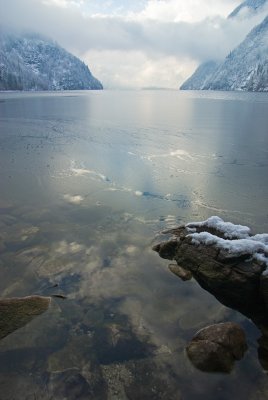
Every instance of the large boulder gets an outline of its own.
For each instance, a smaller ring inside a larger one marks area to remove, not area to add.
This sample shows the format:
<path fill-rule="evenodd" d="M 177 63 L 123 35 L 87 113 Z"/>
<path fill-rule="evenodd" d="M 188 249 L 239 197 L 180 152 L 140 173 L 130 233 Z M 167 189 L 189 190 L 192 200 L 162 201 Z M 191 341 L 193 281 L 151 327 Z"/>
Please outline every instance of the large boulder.
<path fill-rule="evenodd" d="M 268 277 L 263 273 L 267 266 L 265 262 L 266 250 L 268 255 L 268 245 L 257 240 L 257 236 L 261 235 L 250 236 L 245 227 L 230 232 L 230 225 L 234 227 L 242 227 L 242 226 L 224 222 L 217 217 L 211 217 L 218 221 L 222 221 L 220 225 L 210 223 L 210 219 L 201 223 L 191 223 L 169 231 L 173 235 L 171 240 L 156 245 L 152 248 L 163 258 L 175 261 L 182 270 L 188 270 L 203 288 L 211 293 L 225 305 L 237 309 L 250 317 L 254 314 L 255 318 L 263 314 L 264 307 L 268 302 Z M 257 249 L 254 254 L 252 249 L 253 245 Z M 223 230 L 226 225 L 227 233 Z M 261 238 L 268 241 L 268 237 Z"/>
<path fill-rule="evenodd" d="M 211 325 L 199 331 L 193 338 L 187 347 L 187 353 L 189 358 L 194 365 L 194 366 L 203 371 L 212 372 L 223 372 L 227 373 L 232 370 L 235 360 L 240 360 L 243 356 L 247 348 L 245 333 L 239 325 L 231 322 L 217 324 Z"/>

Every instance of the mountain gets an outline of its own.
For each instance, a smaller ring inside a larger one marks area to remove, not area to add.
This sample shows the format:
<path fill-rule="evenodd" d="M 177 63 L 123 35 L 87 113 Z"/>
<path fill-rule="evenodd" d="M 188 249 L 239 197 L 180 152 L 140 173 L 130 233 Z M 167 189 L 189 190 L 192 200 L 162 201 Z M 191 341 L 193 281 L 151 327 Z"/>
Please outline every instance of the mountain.
<path fill-rule="evenodd" d="M 247 36 L 244 41 L 227 56 L 225 60 L 217 69 L 212 76 L 206 83 L 203 88 L 207 90 L 233 90 L 256 91 L 268 91 L 268 15 L 262 23 L 255 27 Z"/>
<path fill-rule="evenodd" d="M 0 30 L 0 90 L 73 90 L 96 89 L 103 89 L 102 85 L 91 73 L 87 66 L 81 60 L 69 53 L 53 41 L 35 34 L 27 34 L 21 35 L 11 34 Z"/>
<path fill-rule="evenodd" d="M 191 77 L 184 82 L 180 88 L 182 90 L 188 90 L 203 89 L 211 78 L 218 67 L 219 65 L 220 64 L 214 61 L 209 61 L 203 63 L 199 66 Z"/>
<path fill-rule="evenodd" d="M 227 17 L 230 18 L 231 18 L 239 16 L 244 13 L 251 12 L 259 11 L 262 7 L 267 1 L 268 0 L 246 0 L 233 10 L 233 12 Z"/>
<path fill-rule="evenodd" d="M 217 90 L 245 90 L 260 91 L 265 90 L 266 58 L 268 63 L 267 50 L 265 43 L 265 22 L 262 27 L 254 29 L 240 45 L 227 56 L 225 60 L 221 63 L 215 61 L 211 61 L 203 63 L 199 66 L 191 77 L 181 85 L 180 90 L 202 90 L 206 89 Z M 268 0 L 246 0 L 237 7 L 227 18 L 232 18 L 241 17 L 241 15 L 248 16 L 260 11 L 264 5 L 268 3 Z M 230 73 L 229 77 L 225 76 L 224 69 Z M 255 35 L 259 38 L 257 40 L 253 39 Z"/>

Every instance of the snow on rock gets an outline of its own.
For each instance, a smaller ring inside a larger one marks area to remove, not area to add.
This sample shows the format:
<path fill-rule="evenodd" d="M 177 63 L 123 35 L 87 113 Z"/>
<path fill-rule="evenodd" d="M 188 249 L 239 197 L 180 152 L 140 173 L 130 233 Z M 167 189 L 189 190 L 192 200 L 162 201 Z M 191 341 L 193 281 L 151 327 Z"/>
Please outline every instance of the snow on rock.
<path fill-rule="evenodd" d="M 249 236 L 250 232 L 250 228 L 246 226 L 240 225 L 236 225 L 230 222 L 224 222 L 220 217 L 216 216 L 213 216 L 202 222 L 196 222 L 188 223 L 185 228 L 191 228 L 202 227 L 207 226 L 207 227 L 216 229 L 224 234 L 224 237 L 231 239 L 234 238 L 245 238 Z"/>
<path fill-rule="evenodd" d="M 224 222 L 219 216 L 213 216 L 204 221 L 188 223 L 185 227 L 189 233 L 187 236 L 191 238 L 194 245 L 204 245 L 209 246 L 213 245 L 222 251 L 226 253 L 226 257 L 233 257 L 246 255 L 266 266 L 266 268 L 263 273 L 264 275 L 268 275 L 268 234 L 259 234 L 252 236 L 250 228 L 242 225 L 236 225 L 230 222 Z M 196 232 L 199 229 L 212 229 L 223 234 L 223 238 L 207 231 Z"/>

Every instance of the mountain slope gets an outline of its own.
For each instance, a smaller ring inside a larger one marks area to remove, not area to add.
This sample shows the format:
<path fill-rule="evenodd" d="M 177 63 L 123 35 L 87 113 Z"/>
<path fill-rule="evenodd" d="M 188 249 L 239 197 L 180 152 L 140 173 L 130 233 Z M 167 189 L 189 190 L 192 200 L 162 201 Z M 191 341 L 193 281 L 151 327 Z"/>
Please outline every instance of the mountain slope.
<path fill-rule="evenodd" d="M 193 90 L 197 89 L 197 88 L 202 90 L 207 84 L 215 72 L 219 65 L 220 64 L 214 61 L 209 61 L 203 63 L 199 66 L 191 77 L 184 82 L 180 88 L 182 90 Z"/>
<path fill-rule="evenodd" d="M 10 34 L 0 31 L 0 90 L 72 90 L 95 89 L 102 89 L 102 85 L 91 73 L 87 66 L 76 57 L 69 53 L 52 41 L 37 35 L 28 35 L 18 36 L 14 34 Z"/>
<path fill-rule="evenodd" d="M 243 61 L 240 65 L 235 65 L 236 60 L 231 67 L 232 62 L 231 61 L 232 57 L 237 54 L 236 50 L 230 53 L 230 54 L 223 63 L 228 70 L 232 69 L 232 79 L 236 80 L 236 77 L 240 76 L 240 80 L 236 86 L 234 80 L 231 85 L 230 81 L 226 78 L 228 82 L 220 82 L 217 76 L 219 70 L 223 80 L 224 75 L 223 70 L 223 66 L 219 63 L 210 61 L 201 64 L 196 70 L 192 76 L 185 81 L 179 89 L 186 90 L 201 90 L 209 88 L 214 89 L 215 88 L 225 90 L 234 90 L 238 89 L 243 90 L 265 90 L 265 78 L 266 70 L 264 58 L 266 53 L 260 55 L 262 62 L 258 64 L 257 60 L 253 61 L 254 57 L 254 50 L 250 44 L 250 40 L 242 46 L 245 53 L 250 51 L 249 60 L 251 57 L 251 66 L 247 73 L 245 69 L 246 65 L 243 65 Z M 241 15 L 248 17 L 262 10 L 262 7 L 266 4 L 268 4 L 268 0 L 246 0 L 237 7 L 227 18 L 234 18 L 241 17 Z M 260 53 L 258 49 L 262 44 L 255 41 L 256 49 L 256 54 Z M 239 71 L 242 66 L 243 72 L 239 73 Z M 261 33 L 260 32 L 259 37 L 262 43 Z M 248 79 L 248 84 L 245 83 L 245 79 Z M 265 50 L 265 46 L 264 44 L 263 50 Z M 245 46 L 249 46 L 248 50 Z"/>
<path fill-rule="evenodd" d="M 268 17 L 266 17 L 262 23 L 254 28 L 247 36 L 243 42 L 227 56 L 224 62 L 220 66 L 209 81 L 204 85 L 203 89 L 216 90 L 234 90 L 257 91 L 268 91 Z"/>
<path fill-rule="evenodd" d="M 267 1 L 268 0 L 246 0 L 233 10 L 233 12 L 227 17 L 230 18 L 231 18 L 239 16 L 239 14 L 242 14 L 242 12 L 248 12 L 246 11 L 252 12 L 259 11 L 262 7 Z"/>

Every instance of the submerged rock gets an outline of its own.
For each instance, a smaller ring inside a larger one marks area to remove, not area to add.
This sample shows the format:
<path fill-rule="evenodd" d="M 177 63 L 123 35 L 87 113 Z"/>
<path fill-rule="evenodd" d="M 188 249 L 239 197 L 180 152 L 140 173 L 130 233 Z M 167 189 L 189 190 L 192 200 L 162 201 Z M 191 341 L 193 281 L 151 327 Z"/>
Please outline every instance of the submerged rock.
<path fill-rule="evenodd" d="M 47 310 L 49 306 L 51 299 L 50 297 L 44 297 L 35 295 L 37 296 L 31 296 L 20 298 L 4 298 L 0 299 L 0 340 L 8 335 L 14 331 L 20 328 L 28 323 L 37 316 L 41 314 Z"/>
<path fill-rule="evenodd" d="M 101 394 L 103 396 L 101 397 L 98 392 L 97 396 L 92 389 L 91 384 L 89 379 L 89 381 L 81 374 L 77 368 L 74 368 L 63 371 L 57 372 L 50 374 L 48 383 L 47 387 L 50 398 L 57 399 L 74 400 L 72 399 L 89 400 L 99 400 L 106 397 L 104 389 Z M 103 389 L 106 387 L 102 384 Z"/>
<path fill-rule="evenodd" d="M 214 324 L 200 330 L 193 338 L 187 347 L 187 353 L 189 358 L 196 368 L 208 372 L 224 372 L 228 373 L 232 370 L 235 360 L 240 360 L 243 356 L 247 348 L 245 333 L 239 325 L 231 322 Z"/>
<path fill-rule="evenodd" d="M 170 264 L 169 266 L 169 270 L 173 273 L 179 277 L 184 281 L 190 280 L 192 277 L 192 272 L 186 269 L 181 267 L 181 266 L 174 264 Z"/>

